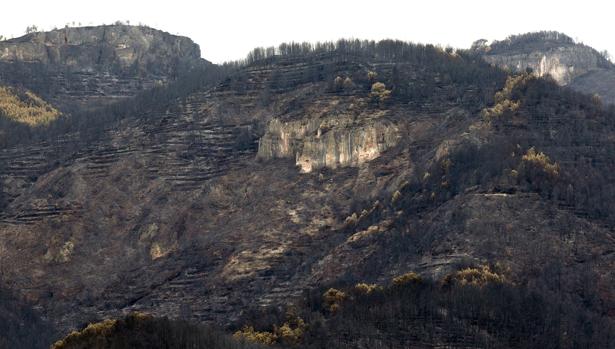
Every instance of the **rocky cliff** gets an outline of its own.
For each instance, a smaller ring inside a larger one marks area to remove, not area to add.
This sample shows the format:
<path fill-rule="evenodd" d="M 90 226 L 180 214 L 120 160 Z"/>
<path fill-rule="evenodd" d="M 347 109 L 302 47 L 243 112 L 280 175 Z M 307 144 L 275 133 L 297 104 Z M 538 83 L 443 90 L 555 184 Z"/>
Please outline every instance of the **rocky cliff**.
<path fill-rule="evenodd" d="M 258 157 L 263 159 L 284 158 L 293 158 L 302 172 L 309 172 L 325 167 L 334 169 L 338 167 L 351 166 L 357 166 L 379 157 L 382 153 L 396 144 L 399 137 L 398 129 L 390 121 L 377 119 L 383 112 L 377 112 L 358 119 L 347 114 L 341 113 L 330 117 L 316 118 L 306 118 L 302 120 L 285 122 L 278 119 L 270 121 L 265 134 L 259 141 Z"/>
<path fill-rule="evenodd" d="M 615 67 L 596 50 L 588 46 L 576 43 L 569 37 L 563 34 L 555 32 L 543 32 L 514 36 L 502 41 L 496 41 L 488 45 L 484 41 L 475 43 L 473 48 L 480 52 L 487 62 L 518 72 L 529 68 L 538 76 L 550 76 L 559 84 L 563 86 L 569 86 L 583 93 L 600 95 L 606 103 L 615 103 L 615 81 L 612 77 L 615 73 Z"/>
<path fill-rule="evenodd" d="M 132 96 L 139 91 L 176 78 L 183 71 L 187 71 L 207 62 L 201 59 L 199 46 L 187 38 L 172 35 L 149 27 L 121 25 L 107 25 L 107 26 L 67 28 L 44 32 L 31 33 L 22 37 L 0 42 L 0 81 L 10 85 L 22 85 L 42 95 L 55 104 L 86 103 L 96 101 L 107 102 Z"/>

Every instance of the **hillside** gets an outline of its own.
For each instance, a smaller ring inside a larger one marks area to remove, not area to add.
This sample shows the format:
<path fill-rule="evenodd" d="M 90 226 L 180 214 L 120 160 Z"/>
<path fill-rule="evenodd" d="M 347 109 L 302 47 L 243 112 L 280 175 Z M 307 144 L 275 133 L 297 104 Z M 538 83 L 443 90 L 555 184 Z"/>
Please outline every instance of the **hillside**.
<path fill-rule="evenodd" d="M 555 325 L 547 315 L 569 322 L 590 318 L 597 334 L 580 337 L 588 343 L 610 343 L 601 335 L 611 327 L 615 310 L 615 238 L 612 232 L 615 214 L 610 198 L 615 192 L 615 111 L 590 97 L 529 74 L 511 74 L 483 61 L 483 55 L 395 41 L 343 41 L 315 45 L 284 44 L 275 50 L 254 50 L 244 65 L 213 86 L 196 84 L 184 94 L 118 119 L 113 129 L 103 128 L 93 140 L 83 141 L 70 133 L 52 141 L 9 147 L 0 153 L 4 208 L 0 217 L 0 247 L 5 279 L 64 333 L 86 323 L 139 311 L 157 316 L 211 323 L 232 330 L 255 324 L 248 314 L 256 309 L 279 309 L 306 301 L 306 296 L 329 285 L 348 288 L 358 283 L 388 285 L 391 279 L 412 271 L 429 281 L 425 289 L 407 291 L 428 300 L 428 313 L 404 305 L 398 315 L 429 316 L 435 321 L 424 332 L 434 334 L 420 339 L 425 347 L 443 344 L 442 321 L 453 321 L 469 347 L 493 343 L 502 348 L 520 342 L 508 330 L 480 327 L 490 320 L 518 322 L 522 307 L 512 308 L 509 320 L 490 317 L 500 303 L 495 302 L 473 315 L 446 316 L 446 310 L 473 311 L 455 305 L 465 302 L 465 288 L 451 293 L 433 285 L 466 268 L 493 267 L 509 285 L 499 294 L 558 310 L 528 322 L 549 328 L 531 345 L 543 345 L 549 335 L 568 336 L 569 327 Z M 341 313 L 343 317 L 325 319 L 340 329 L 322 334 L 323 344 L 342 337 L 354 315 Z M 404 347 L 397 331 L 382 331 L 382 347 Z M 395 308 L 407 294 L 391 292 L 383 304 Z M 378 325 L 378 313 L 367 315 L 365 325 Z M 468 289 L 478 299 L 486 294 Z M 403 326 L 417 327 L 411 320 Z"/>
<path fill-rule="evenodd" d="M 595 49 L 575 41 L 564 34 L 556 32 L 539 32 L 520 35 L 514 35 L 502 41 L 496 41 L 487 45 L 485 41 L 479 41 L 474 44 L 473 48 L 482 54 L 486 61 L 514 71 L 521 72 L 528 68 L 532 69 L 538 76 L 551 76 L 558 84 L 568 86 L 580 92 L 601 97 L 605 103 L 615 104 L 615 66 Z"/>

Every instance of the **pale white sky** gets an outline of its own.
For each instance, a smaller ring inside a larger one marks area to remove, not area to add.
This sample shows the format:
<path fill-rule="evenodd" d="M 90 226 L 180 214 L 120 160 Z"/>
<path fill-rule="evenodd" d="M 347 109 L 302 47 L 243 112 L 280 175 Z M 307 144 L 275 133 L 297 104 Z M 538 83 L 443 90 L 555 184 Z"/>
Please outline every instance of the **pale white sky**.
<path fill-rule="evenodd" d="M 605 49 L 615 54 L 615 4 L 609 0 L 546 1 L 536 0 L 519 0 L 500 2 L 493 0 L 425 0 L 421 1 L 383 0 L 248 0 L 194 1 L 182 0 L 163 1 L 107 0 L 23 0 L 19 1 L 4 1 L 0 8 L 0 35 L 17 37 L 23 35 L 26 27 L 33 24 L 44 30 L 74 22 L 86 25 L 110 24 L 118 20 L 130 20 L 131 24 L 143 23 L 161 30 L 190 37 L 200 45 L 203 57 L 216 63 L 245 57 L 249 50 L 258 46 L 275 46 L 284 41 L 322 41 L 343 38 L 378 39 L 390 38 L 468 48 L 475 39 L 502 39 L 511 34 L 542 30 L 555 30 L 563 32 L 601 51 Z"/>

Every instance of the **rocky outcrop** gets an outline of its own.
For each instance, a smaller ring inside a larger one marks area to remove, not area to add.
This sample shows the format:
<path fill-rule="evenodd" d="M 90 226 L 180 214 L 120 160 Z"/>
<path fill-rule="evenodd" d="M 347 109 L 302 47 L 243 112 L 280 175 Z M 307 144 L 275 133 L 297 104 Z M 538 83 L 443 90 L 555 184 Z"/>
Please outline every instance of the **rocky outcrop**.
<path fill-rule="evenodd" d="M 521 71 L 530 68 L 539 76 L 545 76 L 549 75 L 561 85 L 568 85 L 576 78 L 588 72 L 599 68 L 599 57 L 593 49 L 583 46 L 568 46 L 546 51 L 536 51 L 529 53 L 517 53 L 494 55 L 487 54 L 483 57 L 489 62 L 516 71 Z"/>
<path fill-rule="evenodd" d="M 559 85 L 567 86 L 584 93 L 601 96 L 606 103 L 615 103 L 615 79 L 611 79 L 615 72 L 615 67 L 598 52 L 591 47 L 576 43 L 569 37 L 563 34 L 555 32 L 544 32 L 514 36 L 502 41 L 496 41 L 488 45 L 482 40 L 475 43 L 472 49 L 481 53 L 484 59 L 488 62 L 513 71 L 523 71 L 529 68 L 538 76 L 551 76 Z"/>
<path fill-rule="evenodd" d="M 384 151 L 396 144 L 399 136 L 396 127 L 390 122 L 378 120 L 374 120 L 362 125 L 352 127 L 342 121 L 337 121 L 328 124 L 317 119 L 306 121 L 283 122 L 278 119 L 273 119 L 269 124 L 266 134 L 260 139 L 258 155 L 262 159 L 281 158 L 295 158 L 297 167 L 298 165 L 303 173 L 324 167 L 331 168 L 350 166 L 356 166 L 376 158 Z"/>
<path fill-rule="evenodd" d="M 42 63 L 48 65 L 60 66 L 84 72 L 106 70 L 113 70 L 121 72 L 127 72 L 134 69 L 143 73 L 174 74 L 180 64 L 190 65 L 200 62 L 200 50 L 198 45 L 188 38 L 176 36 L 155 29 L 139 26 L 111 25 L 107 26 L 68 28 L 55 30 L 48 32 L 33 33 L 16 39 L 0 42 L 0 61 L 7 62 Z"/>
<path fill-rule="evenodd" d="M 70 105 L 75 103 L 82 104 L 94 101 L 107 102 L 135 95 L 137 92 L 174 79 L 182 72 L 208 63 L 200 57 L 200 47 L 188 38 L 178 36 L 143 26 L 113 25 L 107 26 L 68 28 L 28 34 L 22 37 L 0 42 L 0 80 L 6 84 L 24 86 L 43 96 L 55 104 Z"/>

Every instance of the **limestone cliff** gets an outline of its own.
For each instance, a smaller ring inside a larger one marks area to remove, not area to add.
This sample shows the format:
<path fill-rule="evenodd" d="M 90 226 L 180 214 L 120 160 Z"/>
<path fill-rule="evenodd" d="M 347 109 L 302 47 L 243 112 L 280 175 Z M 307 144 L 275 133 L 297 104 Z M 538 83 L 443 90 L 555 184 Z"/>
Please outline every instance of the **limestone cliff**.
<path fill-rule="evenodd" d="M 371 120 L 361 125 L 352 125 L 344 119 L 323 121 L 314 119 L 285 122 L 274 118 L 269 124 L 265 135 L 260 139 L 259 144 L 258 156 L 263 159 L 280 158 L 295 158 L 297 167 L 298 165 L 303 173 L 324 167 L 331 168 L 350 166 L 356 166 L 376 158 L 384 151 L 396 144 L 399 136 L 397 128 L 391 122 L 380 120 Z"/>
<path fill-rule="evenodd" d="M 41 63 L 49 65 L 60 65 L 82 71 L 102 70 L 101 68 L 118 70 L 122 72 L 136 68 L 140 71 L 147 71 L 162 74 L 170 74 L 175 72 L 178 64 L 193 64 L 200 60 L 200 50 L 198 45 L 188 38 L 176 36 L 151 28 L 139 26 L 115 25 L 108 26 L 84 27 L 59 29 L 48 32 L 42 32 L 32 33 L 22 37 L 6 41 L 0 43 L 0 62 L 11 62 Z"/>
<path fill-rule="evenodd" d="M 561 47 L 547 51 L 535 51 L 528 53 L 517 53 L 494 55 L 487 54 L 484 57 L 488 62 L 493 63 L 512 70 L 519 71 L 530 68 L 539 76 L 544 76 L 549 75 L 553 78 L 561 85 L 568 85 L 576 78 L 588 72 L 599 68 L 599 57 L 593 49 L 583 46 L 572 46 L 568 47 Z"/>
<path fill-rule="evenodd" d="M 483 41 L 475 43 L 473 48 L 482 54 L 484 59 L 488 62 L 513 71 L 522 71 L 529 68 L 538 76 L 551 76 L 559 85 L 568 86 L 583 93 L 600 95 L 606 103 L 615 103 L 615 80 L 611 78 L 615 71 L 615 67 L 598 52 L 589 46 L 577 43 L 569 37 L 563 34 L 555 32 L 540 32 L 514 36 L 502 41 L 496 41 L 486 46 Z"/>
<path fill-rule="evenodd" d="M 88 103 L 94 101 L 108 102 L 121 98 L 130 97 L 139 91 L 175 79 L 180 73 L 209 62 L 201 59 L 199 46 L 188 38 L 178 36 L 143 26 L 113 25 L 70 28 L 59 29 L 48 32 L 31 33 L 22 37 L 0 42 L 0 81 L 8 85 L 22 85 L 56 103 L 66 104 L 77 103 Z"/>

